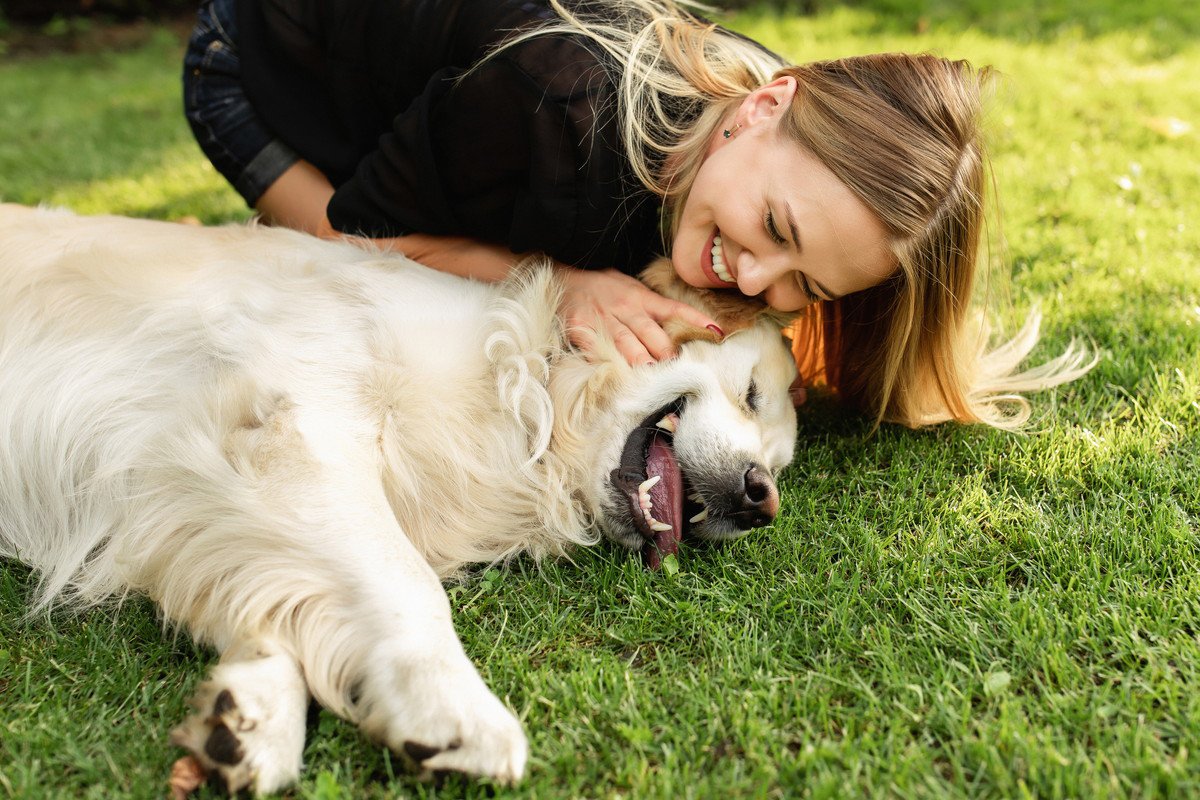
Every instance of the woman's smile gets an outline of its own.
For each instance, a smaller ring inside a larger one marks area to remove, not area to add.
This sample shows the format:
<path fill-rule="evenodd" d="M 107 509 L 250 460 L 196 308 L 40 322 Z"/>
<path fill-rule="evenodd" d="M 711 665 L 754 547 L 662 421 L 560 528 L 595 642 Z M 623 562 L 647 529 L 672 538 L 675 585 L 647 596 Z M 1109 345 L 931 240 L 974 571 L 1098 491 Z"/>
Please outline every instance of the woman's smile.
<path fill-rule="evenodd" d="M 700 259 L 702 270 L 714 282 L 714 286 L 736 286 L 736 275 L 730 263 L 726 260 L 723 242 L 719 229 L 714 229 L 714 233 L 705 246 Z"/>

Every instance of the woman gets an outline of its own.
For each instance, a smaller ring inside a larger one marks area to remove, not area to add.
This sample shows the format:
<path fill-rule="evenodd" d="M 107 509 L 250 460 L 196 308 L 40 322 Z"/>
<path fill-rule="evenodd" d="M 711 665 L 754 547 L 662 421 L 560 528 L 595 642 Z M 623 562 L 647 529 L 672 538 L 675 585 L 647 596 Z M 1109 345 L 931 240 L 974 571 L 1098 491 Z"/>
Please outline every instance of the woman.
<path fill-rule="evenodd" d="M 185 101 L 194 132 L 211 160 L 265 220 L 327 236 L 364 235 L 438 269 L 488 280 L 502 279 L 525 252 L 545 252 L 559 263 L 567 288 L 561 313 L 577 344 L 587 348 L 596 330 L 605 330 L 632 365 L 672 355 L 662 323 L 671 317 L 720 330 L 699 311 L 659 296 L 630 277 L 664 251 L 685 283 L 757 296 L 781 312 L 801 312 L 795 351 L 805 380 L 826 380 L 844 401 L 876 419 L 918 425 L 952 418 L 1015 427 L 1028 415 L 1027 405 L 1009 392 L 1049 386 L 1080 374 L 1081 354 L 1069 352 L 1037 373 L 1009 376 L 1036 339 L 1036 329 L 986 358 L 966 319 L 982 222 L 984 156 L 979 133 L 979 94 L 987 74 L 935 56 L 878 55 L 790 67 L 754 42 L 693 17 L 669 0 L 600 0 L 569 10 L 552 0 L 212 0 L 203 7 L 185 62 Z"/>

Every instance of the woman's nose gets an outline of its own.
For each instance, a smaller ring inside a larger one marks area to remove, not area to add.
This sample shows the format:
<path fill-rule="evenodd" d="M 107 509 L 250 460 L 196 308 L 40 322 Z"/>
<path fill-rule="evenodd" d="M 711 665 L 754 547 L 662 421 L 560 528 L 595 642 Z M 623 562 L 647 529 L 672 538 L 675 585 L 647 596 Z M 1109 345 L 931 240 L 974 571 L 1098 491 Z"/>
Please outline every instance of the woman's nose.
<path fill-rule="evenodd" d="M 786 271 L 781 263 L 776 263 L 775 259 L 757 257 L 751 250 L 746 250 L 738 255 L 737 265 L 738 285 L 742 293 L 748 296 L 756 296 L 762 294 L 778 283 L 781 276 Z"/>
<path fill-rule="evenodd" d="M 758 296 L 774 309 L 787 312 L 797 311 L 809 304 L 809 300 L 800 290 L 795 281 L 793 265 L 784 257 L 755 258 L 752 254 L 748 254 L 744 272 L 739 259 L 738 285 L 741 291 L 748 296 Z"/>
<path fill-rule="evenodd" d="M 739 253 L 736 263 L 737 279 L 739 290 L 747 296 L 755 296 L 765 291 L 771 282 L 769 274 L 764 269 L 764 264 L 749 250 L 744 250 Z"/>

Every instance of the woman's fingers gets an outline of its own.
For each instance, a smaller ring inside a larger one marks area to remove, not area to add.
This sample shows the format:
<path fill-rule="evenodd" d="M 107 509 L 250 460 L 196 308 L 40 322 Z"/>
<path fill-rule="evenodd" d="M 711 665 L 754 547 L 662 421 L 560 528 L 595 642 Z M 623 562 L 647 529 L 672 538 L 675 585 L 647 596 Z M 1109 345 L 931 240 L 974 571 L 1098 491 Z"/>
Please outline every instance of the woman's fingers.
<path fill-rule="evenodd" d="M 661 323 L 671 318 L 677 318 L 688 324 L 692 325 L 698 328 L 714 328 L 719 331 L 720 329 L 715 320 L 705 313 L 685 303 L 667 298 L 655 294 L 656 302 L 653 316 Z"/>
<path fill-rule="evenodd" d="M 586 352 L 593 352 L 598 331 L 606 334 L 627 362 L 635 366 L 675 356 L 675 349 L 663 325 L 668 319 L 677 318 L 688 324 L 720 330 L 708 315 L 683 303 L 663 297 L 633 278 L 613 270 L 592 271 L 564 268 L 565 290 L 560 312 L 567 326 L 570 340 Z"/>
<path fill-rule="evenodd" d="M 572 344 L 590 356 L 595 352 L 598 331 L 602 330 L 613 343 L 622 357 L 632 366 L 640 366 L 657 361 L 635 333 L 611 317 L 605 325 L 598 314 L 588 319 L 565 320 L 568 338 Z"/>
<path fill-rule="evenodd" d="M 578 324 L 571 324 L 567 322 L 566 327 L 567 337 L 571 344 L 584 352 L 589 354 L 594 352 L 595 347 L 596 335 L 595 331 L 592 327 Z"/>
<path fill-rule="evenodd" d="M 659 322 L 644 314 L 640 314 L 624 322 L 625 328 L 637 338 L 645 351 L 656 361 L 670 358 L 676 355 L 675 349 L 670 337 Z"/>
<path fill-rule="evenodd" d="M 618 351 L 631 366 L 645 365 L 656 361 L 641 339 L 628 327 L 619 323 L 614 326 L 610 326 L 609 332 Z"/>

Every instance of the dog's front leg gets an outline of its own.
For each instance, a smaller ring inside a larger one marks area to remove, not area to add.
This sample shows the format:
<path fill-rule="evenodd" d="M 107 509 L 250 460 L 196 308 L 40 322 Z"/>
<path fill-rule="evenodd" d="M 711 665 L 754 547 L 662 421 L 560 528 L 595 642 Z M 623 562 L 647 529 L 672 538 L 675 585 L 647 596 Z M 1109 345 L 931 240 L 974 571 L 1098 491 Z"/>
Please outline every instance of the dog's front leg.
<path fill-rule="evenodd" d="M 169 615 L 226 652 L 235 649 L 229 671 L 224 659 L 199 699 L 200 712 L 182 728 L 193 731 L 182 740 L 206 766 L 214 761 L 210 743 L 222 756 L 251 758 L 246 738 L 233 743 L 221 728 L 222 688 L 243 708 L 251 703 L 219 679 L 237 669 L 268 671 L 268 660 L 248 658 L 236 652 L 240 642 L 275 642 L 292 660 L 312 695 L 327 708 L 349 720 L 425 772 L 452 770 L 512 783 L 522 776 L 527 753 L 525 736 L 517 719 L 488 689 L 464 651 L 453 628 L 448 598 L 437 576 L 403 532 L 385 497 L 378 463 L 366 437 L 346 435 L 346 425 L 336 425 L 342 436 L 304 434 L 305 425 L 318 426 L 284 404 L 261 425 L 227 441 L 226 456 L 252 494 L 244 503 L 215 512 L 227 532 L 206 531 L 166 557 L 179 565 L 160 564 L 156 597 Z M 269 788 L 261 773 L 250 785 L 259 792 Z M 204 576 L 203 592 L 197 590 L 196 576 Z"/>
<path fill-rule="evenodd" d="M 361 599 L 356 605 L 359 630 L 366 646 L 352 667 L 356 676 L 347 717 L 359 724 L 363 731 L 409 759 L 423 773 L 450 769 L 510 783 L 521 778 L 528 749 L 520 723 L 488 688 L 462 648 L 450 619 L 450 604 L 437 577 L 397 528 L 395 545 L 384 548 L 372 556 L 372 580 L 360 585 Z"/>
<path fill-rule="evenodd" d="M 340 439 L 323 434 L 330 427 L 326 419 L 315 414 L 300 418 L 297 427 L 312 434 L 303 436 L 320 478 L 319 491 L 307 495 L 318 504 L 306 517 L 325 521 L 324 545 L 345 571 L 346 586 L 332 599 L 339 609 L 305 634 L 315 639 L 342 640 L 343 647 L 326 660 L 302 647 L 301 658 L 313 695 L 337 712 L 336 702 L 344 699 L 343 715 L 360 725 L 364 732 L 410 760 L 423 773 L 451 770 L 511 783 L 522 778 L 528 747 L 520 723 L 486 685 L 466 654 L 453 626 L 449 600 L 437 575 L 405 533 L 384 492 L 382 455 L 377 448 L 379 432 L 371 428 Z M 349 634 L 341 637 L 333 626 L 340 626 Z M 336 424 L 338 430 L 352 429 L 353 425 Z"/>
<path fill-rule="evenodd" d="M 172 743 L 190 750 L 204 773 L 232 794 L 249 788 L 256 793 L 269 793 L 286 787 L 296 780 L 300 772 L 309 695 L 299 663 L 282 648 L 267 639 L 241 641 L 226 649 L 209 679 L 200 685 L 190 703 L 197 711 L 171 732 Z"/>
<path fill-rule="evenodd" d="M 233 602 L 219 603 L 224 613 L 214 630 L 266 630 L 253 638 L 244 634 L 223 648 L 221 661 L 190 701 L 196 711 L 172 732 L 172 742 L 188 749 L 206 773 L 231 792 L 269 793 L 290 785 L 299 777 L 309 691 L 329 709 L 360 726 L 363 731 L 409 761 L 423 775 L 447 769 L 510 783 L 522 778 L 528 747 L 519 722 L 487 687 L 464 652 L 452 625 L 448 599 L 436 576 L 392 521 L 389 538 L 376 540 L 355 525 L 333 533 L 317 553 L 301 550 L 302 558 L 274 563 L 272 576 L 255 557 L 245 561 L 246 573 L 228 575 L 230 584 L 240 580 L 244 588 L 258 578 L 254 593 L 243 592 L 240 599 L 256 607 L 270 607 L 283 617 L 245 618 Z"/>

